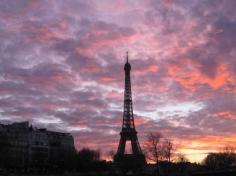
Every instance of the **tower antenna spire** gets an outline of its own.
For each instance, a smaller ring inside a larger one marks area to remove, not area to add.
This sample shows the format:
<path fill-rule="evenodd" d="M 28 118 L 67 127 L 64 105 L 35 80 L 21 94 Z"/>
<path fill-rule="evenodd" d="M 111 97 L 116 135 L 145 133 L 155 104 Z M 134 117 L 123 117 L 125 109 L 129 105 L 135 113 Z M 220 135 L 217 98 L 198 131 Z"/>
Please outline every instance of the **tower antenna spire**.
<path fill-rule="evenodd" d="M 128 64 L 128 50 L 126 53 L 126 60 Z"/>

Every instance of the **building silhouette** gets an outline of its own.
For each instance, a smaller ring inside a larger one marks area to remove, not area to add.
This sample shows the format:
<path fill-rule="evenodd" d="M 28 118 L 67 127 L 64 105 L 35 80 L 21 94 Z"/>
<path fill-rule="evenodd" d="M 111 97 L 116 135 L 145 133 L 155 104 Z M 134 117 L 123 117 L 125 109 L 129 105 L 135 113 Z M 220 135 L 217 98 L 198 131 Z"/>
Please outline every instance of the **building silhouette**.
<path fill-rule="evenodd" d="M 129 62 L 128 61 L 128 52 L 127 55 L 127 60 L 124 66 L 125 76 L 125 80 L 124 101 L 124 109 L 123 116 L 122 129 L 120 133 L 120 139 L 118 149 L 114 159 L 117 165 L 124 171 L 132 170 L 135 171 L 141 170 L 145 165 L 146 163 L 144 154 L 143 154 L 140 146 L 138 141 L 137 132 L 135 128 L 133 110 L 132 100 L 131 85 L 131 80 L 130 76 L 131 66 Z M 125 153 L 125 149 L 127 146 L 127 142 L 128 140 L 131 144 L 131 154 Z"/>
<path fill-rule="evenodd" d="M 74 140 L 71 134 L 49 131 L 46 129 L 39 129 L 29 126 L 29 122 L 22 122 L 18 123 L 14 123 L 7 125 L 0 124 L 0 149 L 1 155 L 0 160 L 0 164 L 6 168 L 9 168 L 25 170 L 43 169 L 47 169 L 49 167 L 58 167 L 60 161 L 65 159 L 65 155 L 71 154 L 75 152 L 74 144 Z"/>

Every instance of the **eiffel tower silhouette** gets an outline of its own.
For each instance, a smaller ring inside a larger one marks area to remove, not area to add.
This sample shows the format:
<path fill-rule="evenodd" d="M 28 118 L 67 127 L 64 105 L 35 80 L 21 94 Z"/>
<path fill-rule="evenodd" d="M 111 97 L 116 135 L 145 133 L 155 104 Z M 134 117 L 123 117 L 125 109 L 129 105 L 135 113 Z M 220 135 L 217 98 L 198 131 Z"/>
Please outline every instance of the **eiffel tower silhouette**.
<path fill-rule="evenodd" d="M 133 110 L 132 98 L 131 87 L 131 80 L 130 76 L 131 66 L 128 60 L 128 53 L 127 51 L 126 62 L 124 66 L 125 76 L 125 81 L 124 102 L 124 107 L 123 118 L 122 129 L 120 133 L 120 139 L 118 149 L 116 154 L 114 158 L 115 163 L 123 170 L 126 171 L 131 170 L 136 171 L 141 170 L 146 163 L 145 157 L 142 151 L 138 141 L 137 132 L 135 128 Z M 132 153 L 130 154 L 126 154 L 125 151 L 126 144 L 127 140 L 131 142 L 131 147 Z"/>

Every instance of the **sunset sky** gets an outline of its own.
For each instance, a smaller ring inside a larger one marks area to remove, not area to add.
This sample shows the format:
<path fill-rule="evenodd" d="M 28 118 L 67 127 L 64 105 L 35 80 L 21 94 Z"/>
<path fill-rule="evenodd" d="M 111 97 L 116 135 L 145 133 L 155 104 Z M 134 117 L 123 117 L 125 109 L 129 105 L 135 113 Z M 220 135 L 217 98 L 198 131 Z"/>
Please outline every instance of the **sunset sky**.
<path fill-rule="evenodd" d="M 78 150 L 85 146 L 94 149 L 100 149 L 104 157 L 111 150 L 117 151 L 122 121 L 125 53 L 129 51 L 130 62 L 132 66 L 131 75 L 133 102 L 136 127 L 141 147 L 148 133 L 159 131 L 165 136 L 172 139 L 180 152 L 185 154 L 192 161 L 200 161 L 209 152 L 215 151 L 226 145 L 236 146 L 236 19 L 236 0 L 65 0 L 0 0 L 0 122 L 9 123 L 17 121 L 29 121 L 35 126 L 57 131 L 70 132 L 74 137 L 76 146 Z"/>

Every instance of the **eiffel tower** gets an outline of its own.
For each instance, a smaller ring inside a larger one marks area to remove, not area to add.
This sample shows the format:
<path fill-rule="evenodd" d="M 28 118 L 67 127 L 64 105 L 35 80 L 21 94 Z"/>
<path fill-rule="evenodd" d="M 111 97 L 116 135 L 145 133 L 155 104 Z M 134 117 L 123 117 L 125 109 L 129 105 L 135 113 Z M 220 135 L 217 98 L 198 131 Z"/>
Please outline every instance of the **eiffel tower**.
<path fill-rule="evenodd" d="M 131 87 L 131 81 L 130 76 L 131 66 L 129 62 L 128 61 L 128 53 L 127 51 L 126 62 L 124 66 L 125 76 L 125 81 L 124 102 L 124 107 L 123 118 L 122 129 L 120 133 L 120 139 L 118 149 L 116 154 L 114 158 L 115 163 L 124 171 L 132 170 L 133 171 L 137 171 L 141 170 L 146 163 L 145 158 L 138 141 L 137 132 L 135 128 L 133 110 L 132 100 Z M 130 140 L 132 153 L 130 154 L 126 154 L 125 152 L 126 142 Z"/>

